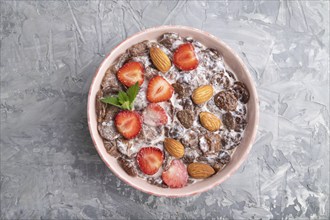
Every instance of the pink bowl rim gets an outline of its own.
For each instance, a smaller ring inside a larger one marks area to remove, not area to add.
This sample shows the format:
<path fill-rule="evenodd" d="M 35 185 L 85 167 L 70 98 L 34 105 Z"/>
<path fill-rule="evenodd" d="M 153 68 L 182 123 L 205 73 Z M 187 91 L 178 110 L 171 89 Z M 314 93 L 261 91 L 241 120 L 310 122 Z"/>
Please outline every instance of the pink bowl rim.
<path fill-rule="evenodd" d="M 94 145 L 99 155 L 103 161 L 112 172 L 120 179 L 127 184 L 136 189 L 145 193 L 156 196 L 173 198 L 184 197 L 192 196 L 209 190 L 222 183 L 235 173 L 242 164 L 246 159 L 250 151 L 255 140 L 258 128 L 259 120 L 259 101 L 257 92 L 256 87 L 254 81 L 251 76 L 250 72 L 246 66 L 243 61 L 234 50 L 230 48 L 227 44 L 218 38 L 211 34 L 205 31 L 195 28 L 186 26 L 178 25 L 161 25 L 163 26 L 152 27 L 138 32 L 125 39 L 112 49 L 110 53 L 105 57 L 99 66 L 94 74 L 89 91 L 88 95 L 87 108 L 87 116 L 89 131 Z M 91 93 L 95 83 L 95 81 L 100 69 L 113 53 L 119 47 L 125 42 L 140 35 L 150 32 L 161 30 L 165 31 L 168 29 L 183 29 L 189 31 L 197 32 L 202 35 L 206 35 L 214 40 L 218 43 L 223 45 L 226 49 L 232 53 L 240 64 L 245 72 L 247 73 L 247 77 L 250 82 L 252 86 L 252 90 L 250 92 L 254 97 L 256 101 L 255 104 L 255 112 L 254 127 L 245 151 L 241 158 L 234 164 L 228 175 L 221 178 L 212 184 L 206 186 L 194 191 L 190 193 L 182 194 L 174 194 L 172 195 L 160 193 L 143 189 L 136 185 L 135 185 L 121 177 L 117 172 L 108 162 L 99 150 L 96 142 L 94 136 L 94 132 L 92 128 L 90 119 L 90 115 L 96 112 L 91 112 L 90 109 L 91 104 L 96 104 L 91 102 Z"/>

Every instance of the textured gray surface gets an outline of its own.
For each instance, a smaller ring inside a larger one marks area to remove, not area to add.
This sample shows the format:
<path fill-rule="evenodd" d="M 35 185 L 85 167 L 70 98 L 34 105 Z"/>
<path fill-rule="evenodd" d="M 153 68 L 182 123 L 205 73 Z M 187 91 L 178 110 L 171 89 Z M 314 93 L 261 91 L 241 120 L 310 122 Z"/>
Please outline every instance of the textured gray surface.
<path fill-rule="evenodd" d="M 274 219 L 289 218 L 306 219 L 310 218 L 329 219 L 329 32 L 329 1 L 264 1 L 260 2 L 226 1 L 211 2 L 195 1 L 163 1 L 159 2 L 137 1 L 128 2 L 122 1 L 1 1 L 1 214 L 1 219 L 48 219 L 57 218 L 64 219 L 91 218 L 95 219 L 148 218 L 187 218 Z M 191 26 L 210 32 L 223 40 L 236 50 L 249 67 L 257 85 L 261 107 L 260 125 L 256 142 L 246 162 L 232 178 L 210 191 L 193 197 L 173 199 L 150 196 L 134 189 L 117 179 L 103 163 L 97 154 L 90 139 L 86 119 L 86 101 L 88 89 L 95 70 L 105 55 L 122 40 L 140 30 L 164 24 L 178 24 Z"/>

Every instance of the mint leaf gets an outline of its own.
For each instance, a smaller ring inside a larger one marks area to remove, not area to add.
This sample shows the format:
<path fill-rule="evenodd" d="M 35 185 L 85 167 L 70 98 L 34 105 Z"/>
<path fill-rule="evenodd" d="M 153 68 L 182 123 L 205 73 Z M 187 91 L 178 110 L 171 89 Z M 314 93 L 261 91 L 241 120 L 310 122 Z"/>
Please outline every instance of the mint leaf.
<path fill-rule="evenodd" d="M 130 109 L 133 110 L 134 106 L 133 104 L 135 103 L 130 103 Z"/>
<path fill-rule="evenodd" d="M 116 106 L 116 107 L 120 107 L 121 109 L 121 104 L 119 102 L 117 97 L 115 96 L 107 96 L 109 97 L 101 98 L 100 101 L 102 101 L 104 103 L 110 104 Z"/>
<path fill-rule="evenodd" d="M 137 81 L 133 86 L 129 87 L 127 91 L 126 92 L 129 98 L 129 100 L 131 103 L 132 105 L 139 91 L 139 86 Z"/>
<path fill-rule="evenodd" d="M 110 96 L 99 99 L 104 103 L 105 103 L 113 105 L 122 109 L 129 110 L 133 110 L 134 105 L 134 101 L 139 91 L 139 87 L 138 82 L 136 84 L 128 88 L 126 93 L 120 90 L 117 96 Z"/>
<path fill-rule="evenodd" d="M 132 110 L 130 104 L 130 102 L 128 101 L 124 102 L 122 105 L 122 109 Z"/>
<path fill-rule="evenodd" d="M 120 104 L 122 104 L 127 101 L 129 101 L 129 97 L 128 96 L 125 92 L 121 91 L 120 91 L 118 95 L 118 100 Z"/>

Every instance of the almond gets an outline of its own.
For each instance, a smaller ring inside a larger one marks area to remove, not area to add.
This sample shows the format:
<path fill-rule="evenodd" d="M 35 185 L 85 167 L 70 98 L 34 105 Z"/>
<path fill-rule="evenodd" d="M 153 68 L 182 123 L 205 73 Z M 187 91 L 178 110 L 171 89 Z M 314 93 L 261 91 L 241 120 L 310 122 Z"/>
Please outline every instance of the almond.
<path fill-rule="evenodd" d="M 211 176 L 215 173 L 215 171 L 210 165 L 202 163 L 190 163 L 187 168 L 189 175 L 193 178 L 198 179 L 202 179 L 207 178 Z"/>
<path fill-rule="evenodd" d="M 171 66 L 171 62 L 169 58 L 160 48 L 156 47 L 151 47 L 150 52 L 150 56 L 153 63 L 156 67 L 157 69 L 163 73 L 167 72 L 170 68 Z"/>
<path fill-rule="evenodd" d="M 207 112 L 202 112 L 199 114 L 199 118 L 202 126 L 208 130 L 212 132 L 219 130 L 221 125 L 222 124 L 220 119 L 218 117 L 211 113 Z"/>
<path fill-rule="evenodd" d="M 213 95 L 213 87 L 210 85 L 204 85 L 199 87 L 194 90 L 192 95 L 192 99 L 195 104 L 202 104 L 210 100 Z"/>
<path fill-rule="evenodd" d="M 174 156 L 176 158 L 182 158 L 184 155 L 184 146 L 178 141 L 174 139 L 170 138 L 165 138 L 164 142 L 164 146 L 165 148 L 171 156 Z"/>

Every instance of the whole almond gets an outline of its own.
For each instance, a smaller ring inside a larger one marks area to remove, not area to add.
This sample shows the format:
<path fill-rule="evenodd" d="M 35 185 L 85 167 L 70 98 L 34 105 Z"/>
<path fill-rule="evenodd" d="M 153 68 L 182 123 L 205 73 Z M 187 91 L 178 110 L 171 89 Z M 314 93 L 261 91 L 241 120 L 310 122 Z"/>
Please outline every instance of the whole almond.
<path fill-rule="evenodd" d="M 204 85 L 199 87 L 194 90 L 192 95 L 192 99 L 195 104 L 202 104 L 210 100 L 213 95 L 213 87 L 210 85 Z"/>
<path fill-rule="evenodd" d="M 202 126 L 208 130 L 212 132 L 219 130 L 221 125 L 222 124 L 220 119 L 218 117 L 211 113 L 207 112 L 202 112 L 199 114 L 199 118 Z"/>
<path fill-rule="evenodd" d="M 171 62 L 169 58 L 160 48 L 156 47 L 151 47 L 150 52 L 150 56 L 153 63 L 156 67 L 157 69 L 163 73 L 167 72 L 170 68 L 171 66 Z"/>
<path fill-rule="evenodd" d="M 215 171 L 210 165 L 202 163 L 199 163 L 195 162 L 197 163 L 192 163 L 188 165 L 187 169 L 189 174 L 192 178 L 198 179 L 202 179 L 207 178 L 211 176 L 215 173 Z"/>
<path fill-rule="evenodd" d="M 176 158 L 182 158 L 184 155 L 184 146 L 178 141 L 174 139 L 170 138 L 165 138 L 164 142 L 164 146 L 165 148 L 171 156 L 174 156 Z"/>

